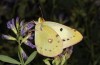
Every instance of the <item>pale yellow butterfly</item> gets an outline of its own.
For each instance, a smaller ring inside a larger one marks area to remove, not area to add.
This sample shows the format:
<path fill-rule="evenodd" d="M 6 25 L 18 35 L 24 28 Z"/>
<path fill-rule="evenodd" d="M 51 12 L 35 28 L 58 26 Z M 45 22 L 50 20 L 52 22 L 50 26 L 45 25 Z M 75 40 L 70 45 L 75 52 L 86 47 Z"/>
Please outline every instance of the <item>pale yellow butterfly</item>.
<path fill-rule="evenodd" d="M 36 48 L 38 52 L 39 53 L 45 56 L 52 57 L 59 55 L 63 50 L 63 49 L 71 46 L 78 43 L 78 42 L 82 40 L 83 36 L 82 37 L 81 33 L 74 29 L 69 27 L 55 22 L 49 21 L 44 21 L 44 19 L 43 18 L 39 18 L 38 21 L 38 23 L 36 23 L 35 30 L 36 30 L 35 33 L 35 42 Z"/>

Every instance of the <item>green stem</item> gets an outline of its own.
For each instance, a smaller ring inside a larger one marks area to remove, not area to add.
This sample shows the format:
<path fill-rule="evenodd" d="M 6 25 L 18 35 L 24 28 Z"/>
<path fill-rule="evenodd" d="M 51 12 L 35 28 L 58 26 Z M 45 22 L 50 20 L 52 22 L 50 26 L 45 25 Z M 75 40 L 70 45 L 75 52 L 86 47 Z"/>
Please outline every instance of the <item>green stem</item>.
<path fill-rule="evenodd" d="M 21 57 L 18 49 L 18 56 L 21 63 Z"/>
<path fill-rule="evenodd" d="M 19 43 L 18 48 L 18 54 L 21 64 L 22 65 L 24 65 L 24 61 L 21 53 L 21 48 L 20 41 L 17 43 Z"/>
<path fill-rule="evenodd" d="M 21 63 L 20 65 L 24 65 L 24 62 L 21 51 L 21 47 L 20 36 L 20 28 L 19 26 L 17 30 L 18 32 L 17 38 L 18 46 L 18 56 Z"/>

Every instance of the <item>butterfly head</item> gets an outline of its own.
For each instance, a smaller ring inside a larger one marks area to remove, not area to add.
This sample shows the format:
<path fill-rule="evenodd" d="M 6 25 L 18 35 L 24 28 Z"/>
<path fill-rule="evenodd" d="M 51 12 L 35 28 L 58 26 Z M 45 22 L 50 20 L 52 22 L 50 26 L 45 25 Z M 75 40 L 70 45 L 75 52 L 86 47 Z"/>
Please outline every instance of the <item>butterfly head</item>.
<path fill-rule="evenodd" d="M 42 17 L 39 17 L 38 22 L 39 25 L 40 23 L 40 29 L 42 32 L 43 24 L 45 21 Z"/>
<path fill-rule="evenodd" d="M 46 21 L 41 17 L 39 17 L 38 22 L 39 23 L 43 24 L 42 23 Z"/>

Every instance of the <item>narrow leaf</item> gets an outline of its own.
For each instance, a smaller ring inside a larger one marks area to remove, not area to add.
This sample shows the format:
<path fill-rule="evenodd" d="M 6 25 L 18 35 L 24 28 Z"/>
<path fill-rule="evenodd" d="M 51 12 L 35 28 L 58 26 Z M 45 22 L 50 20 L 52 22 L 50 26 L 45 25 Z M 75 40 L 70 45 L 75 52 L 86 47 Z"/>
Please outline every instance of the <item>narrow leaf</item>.
<path fill-rule="evenodd" d="M 10 63 L 15 64 L 21 64 L 21 63 L 14 59 L 8 56 L 2 55 L 0 55 L 0 59 L 1 61 Z"/>
<path fill-rule="evenodd" d="M 57 58 L 56 56 L 52 62 L 53 65 L 60 65 L 61 60 L 59 56 L 57 56 Z"/>
<path fill-rule="evenodd" d="M 51 65 L 49 61 L 50 59 L 51 58 L 47 58 L 43 60 L 46 65 Z"/>
<path fill-rule="evenodd" d="M 32 61 L 35 57 L 37 53 L 35 50 L 28 58 L 25 63 L 25 65 L 26 65 Z"/>
<path fill-rule="evenodd" d="M 62 59 L 61 64 L 61 65 L 65 65 L 64 64 L 66 61 L 67 60 L 65 56 L 63 55 L 64 56 L 60 59 Z"/>

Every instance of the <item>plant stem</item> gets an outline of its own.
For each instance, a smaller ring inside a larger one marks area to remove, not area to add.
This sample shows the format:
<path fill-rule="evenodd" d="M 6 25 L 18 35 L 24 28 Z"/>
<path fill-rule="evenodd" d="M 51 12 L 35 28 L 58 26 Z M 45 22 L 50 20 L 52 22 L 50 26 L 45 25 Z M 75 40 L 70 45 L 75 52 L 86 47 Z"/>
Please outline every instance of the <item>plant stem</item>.
<path fill-rule="evenodd" d="M 24 65 L 24 61 L 21 53 L 21 45 L 19 40 L 18 43 L 19 44 L 18 47 L 18 54 L 21 64 L 22 65 Z"/>
<path fill-rule="evenodd" d="M 20 54 L 18 49 L 18 56 L 21 63 L 21 59 Z"/>
<path fill-rule="evenodd" d="M 21 51 L 21 46 L 20 35 L 21 37 L 20 32 L 20 28 L 19 26 L 17 31 L 18 31 L 17 39 L 18 45 L 18 56 L 21 63 L 20 65 L 24 65 L 24 62 Z"/>

